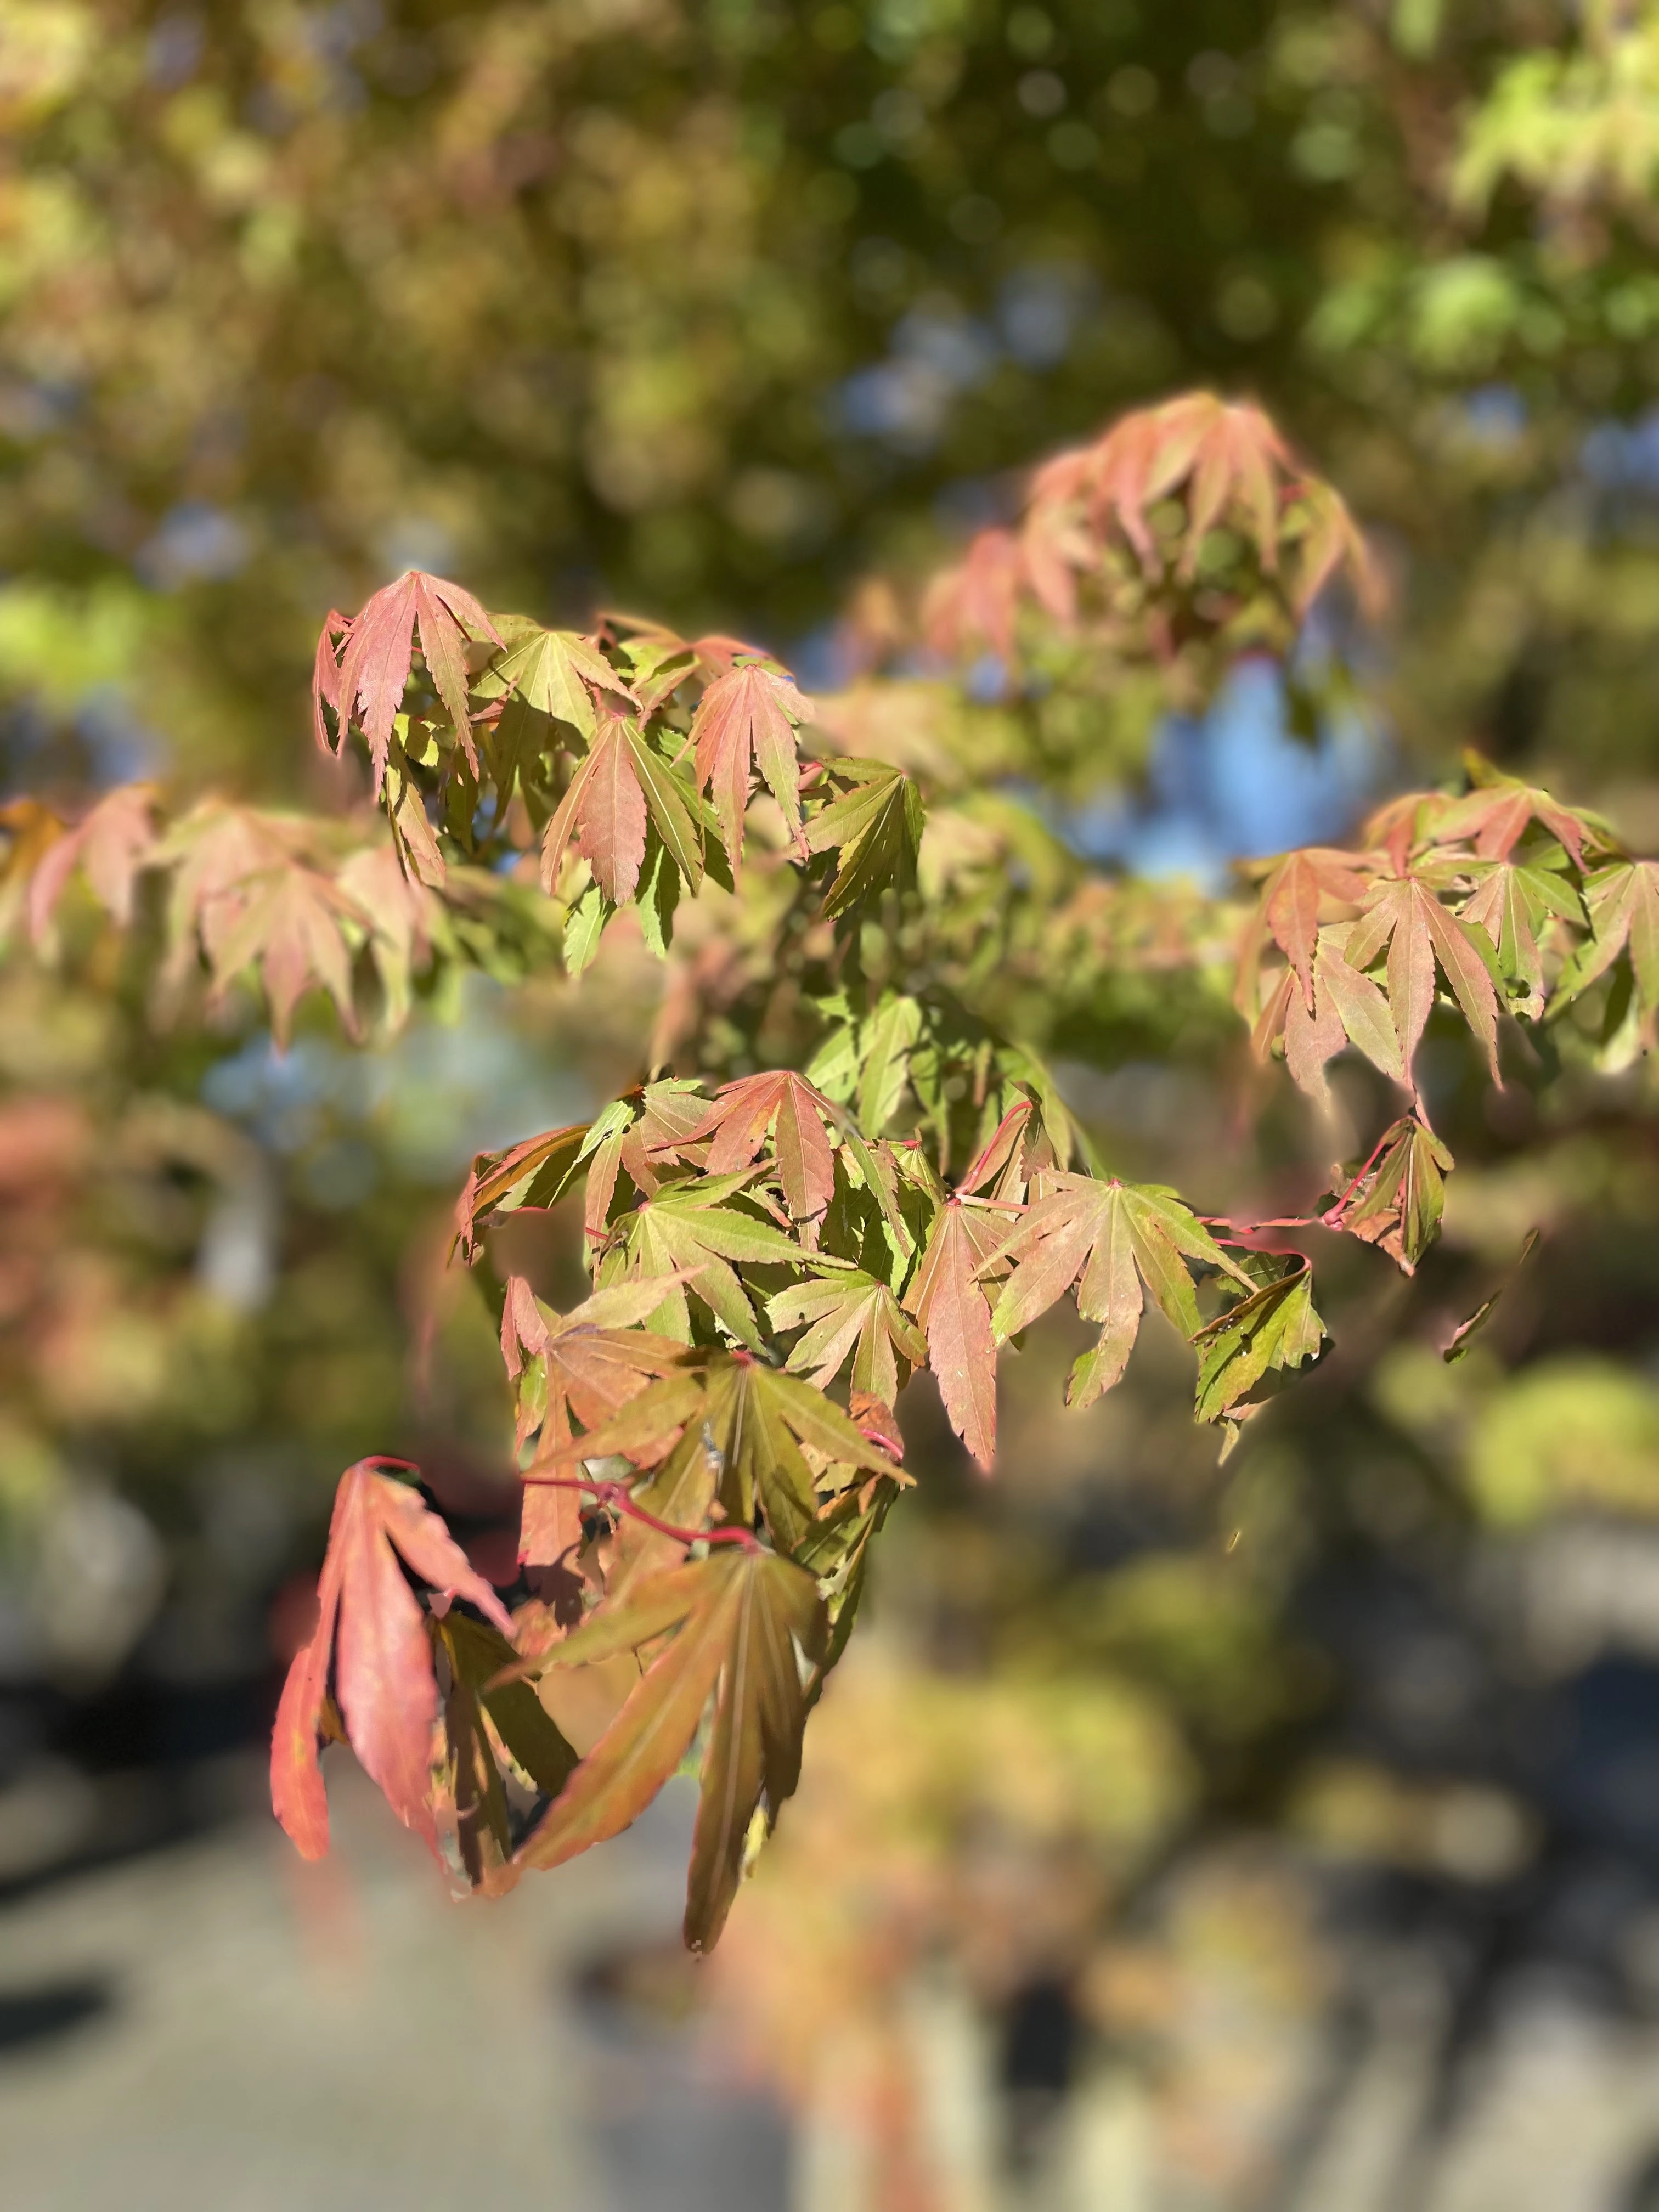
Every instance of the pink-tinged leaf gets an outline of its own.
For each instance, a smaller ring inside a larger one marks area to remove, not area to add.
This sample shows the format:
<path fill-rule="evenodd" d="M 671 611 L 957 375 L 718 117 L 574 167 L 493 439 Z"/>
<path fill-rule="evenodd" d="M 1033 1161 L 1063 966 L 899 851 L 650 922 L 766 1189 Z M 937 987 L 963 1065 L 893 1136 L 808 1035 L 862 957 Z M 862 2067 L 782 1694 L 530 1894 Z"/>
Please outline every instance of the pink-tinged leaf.
<path fill-rule="evenodd" d="M 561 866 L 568 846 L 575 834 L 588 786 L 596 771 L 597 754 L 591 750 L 577 764 L 560 805 L 548 823 L 543 836 L 540 861 L 540 879 L 543 890 L 550 896 L 556 891 Z"/>
<path fill-rule="evenodd" d="M 1075 1365 L 1066 1401 L 1085 1406 L 1119 1380 L 1134 1342 L 1143 1307 L 1143 1282 L 1176 1329 L 1190 1339 L 1200 1322 L 1188 1261 L 1237 1276 L 1237 1268 L 1176 1193 L 1163 1187 L 1128 1185 L 1066 1170 L 1045 1176 L 1043 1194 L 1026 1209 L 994 1256 L 1013 1267 L 992 1317 L 998 1342 L 1017 1334 L 1054 1304 L 1075 1281 L 1079 1314 L 1103 1324 L 1100 1342 Z"/>
<path fill-rule="evenodd" d="M 1404 913 L 1390 942 L 1388 969 L 1389 993 L 1401 1046 L 1402 1063 L 1409 1072 L 1432 1004 L 1434 981 L 1432 947 L 1421 902 L 1411 896 L 1416 886 L 1407 886 Z"/>
<path fill-rule="evenodd" d="M 342 731 L 356 718 L 370 745 L 374 792 L 380 793 L 394 723 L 409 680 L 417 623 L 430 673 L 475 769 L 477 765 L 466 709 L 465 664 L 459 624 L 464 623 L 499 645 L 503 643 L 484 609 L 460 586 L 421 572 L 409 571 L 374 595 L 351 624 L 339 671 L 337 701 Z"/>
<path fill-rule="evenodd" d="M 980 1193 L 1005 1175 L 1015 1161 L 1034 1109 L 1030 1099 L 1021 1099 L 1005 1115 L 980 1153 L 969 1164 L 958 1188 L 963 1194 Z M 1022 1182 L 1018 1190 L 998 1194 L 1017 1199 L 1024 1188 Z"/>
<path fill-rule="evenodd" d="M 903 1302 L 927 1334 L 930 1361 L 951 1425 L 984 1472 L 989 1473 L 994 1459 L 996 1425 L 995 1345 L 988 1303 L 975 1277 L 987 1255 L 973 1234 L 961 1200 L 953 1198 L 940 1208 L 917 1271 Z"/>
<path fill-rule="evenodd" d="M 155 788 L 146 783 L 118 787 L 94 805 L 79 823 L 48 847 L 29 881 L 27 908 L 31 940 L 38 946 L 46 939 L 55 908 L 71 873 L 78 864 L 104 909 L 124 929 L 131 923 L 137 878 L 149 863 L 156 849 Z"/>
<path fill-rule="evenodd" d="M 981 643 L 1006 659 L 1013 653 L 1015 617 L 1026 580 L 1029 564 L 1021 542 L 1011 532 L 998 528 L 982 531 L 975 536 L 961 564 L 937 579 L 927 595 L 922 616 L 928 641 L 934 651 L 953 656 Z M 1045 543 L 1036 559 L 1045 578 L 1045 596 L 1051 599 L 1066 589 L 1054 576 L 1054 549 L 1051 540 Z"/>
<path fill-rule="evenodd" d="M 522 1370 L 522 1353 L 526 1351 L 533 1357 L 546 1351 L 550 1340 L 548 1329 L 529 1283 L 521 1276 L 509 1275 L 505 1288 L 501 1335 L 501 1353 L 509 1379 L 516 1379 Z"/>
<path fill-rule="evenodd" d="M 805 1079 L 788 1070 L 738 1079 L 725 1085 L 684 1141 L 713 1140 L 705 1166 L 708 1175 L 732 1174 L 758 1159 L 770 1130 L 780 1176 L 791 1217 L 799 1221 L 817 1218 L 827 1210 L 834 1194 L 834 1154 L 823 1122 L 834 1119 L 834 1108 Z"/>
<path fill-rule="evenodd" d="M 411 665 L 416 612 L 416 578 L 408 572 L 373 596 L 353 623 L 342 662 L 337 696 L 343 737 L 344 727 L 357 718 L 371 748 L 374 792 L 380 792 L 396 714 L 399 712 Z"/>
<path fill-rule="evenodd" d="M 500 647 L 504 643 L 487 612 L 472 596 L 456 586 L 416 571 L 416 609 L 421 651 L 475 778 L 479 769 L 468 708 L 468 680 L 462 623 Z"/>
<path fill-rule="evenodd" d="M 1382 1073 L 1399 1083 L 1406 1080 L 1399 1039 L 1389 1017 L 1388 1000 L 1376 984 L 1352 966 L 1333 943 L 1326 940 L 1319 948 L 1316 968 L 1316 984 L 1322 1009 L 1328 1006 L 1340 1022 L 1348 1039 Z"/>
<path fill-rule="evenodd" d="M 271 1759 L 271 1793 L 274 1814 L 304 1858 L 313 1860 L 326 1856 L 330 1838 L 327 1801 L 319 1759 L 318 1733 L 325 1703 L 339 1594 L 339 1574 L 325 1574 L 319 1588 L 319 1621 L 310 1642 L 293 1656 L 274 1723 Z"/>
<path fill-rule="evenodd" d="M 1342 1022 L 1328 998 L 1322 997 L 1311 1012 L 1298 992 L 1291 992 L 1284 1018 L 1286 1066 L 1297 1085 L 1322 1108 L 1329 1109 L 1330 1095 L 1324 1071 L 1327 1063 L 1344 1048 L 1348 1041 Z"/>
<path fill-rule="evenodd" d="M 342 924 L 364 922 L 349 897 L 326 877 L 296 862 L 245 884 L 238 910 L 221 915 L 222 928 L 204 915 L 204 941 L 213 971 L 216 995 L 221 995 L 244 969 L 257 963 L 277 1042 L 285 1046 L 290 1035 L 293 1012 L 301 997 L 315 983 L 327 989 L 349 1035 L 358 1031 L 351 983 L 352 953 L 342 933 Z"/>
<path fill-rule="evenodd" d="M 1498 1058 L 1496 1019 L 1498 1008 L 1497 992 L 1490 974 L 1468 927 L 1419 886 L 1419 892 L 1425 923 L 1440 966 L 1470 1027 L 1484 1049 L 1493 1083 L 1502 1088 L 1503 1079 Z"/>
<path fill-rule="evenodd" d="M 797 1784 L 806 1701 L 798 1652 L 811 1664 L 823 1662 L 828 1636 L 824 1607 L 811 1575 L 766 1551 L 727 1551 L 631 1582 L 620 1605 L 607 1606 L 548 1655 L 561 1669 L 642 1648 L 671 1633 L 618 1714 L 517 1855 L 523 1866 L 555 1867 L 631 1824 L 678 1765 L 713 1696 L 715 1705 L 702 1764 L 699 1805 L 689 1872 L 684 1936 L 690 1948 L 706 1952 L 717 1939 L 740 1881 L 749 1830 L 758 1808 L 770 1824 Z"/>
<path fill-rule="evenodd" d="M 575 813 L 579 848 L 605 896 L 617 905 L 625 903 L 634 894 L 646 846 L 647 809 L 628 741 L 626 726 L 619 717 L 605 716 L 594 740 Z"/>
<path fill-rule="evenodd" d="M 1482 860 L 1505 860 L 1534 818 L 1559 840 L 1582 873 L 1585 866 L 1583 847 L 1587 825 L 1545 791 L 1497 774 L 1476 755 L 1466 755 L 1473 772 L 1485 780 L 1462 799 L 1449 802 L 1435 823 L 1436 842 L 1460 842 L 1472 836 L 1475 852 Z"/>
<path fill-rule="evenodd" d="M 340 1710 L 352 1748 L 404 1824 L 435 1843 L 429 1795 L 431 1743 L 438 1697 L 423 1609 L 402 1573 L 399 1559 L 447 1599 L 465 1597 L 510 1638 L 513 1625 L 492 1588 L 476 1573 L 441 1521 L 412 1489 L 380 1472 L 382 1462 L 364 1460 L 347 1471 L 338 1487 L 319 1590 L 319 1614 L 316 1633 L 293 1662 L 279 1707 L 272 1747 L 272 1796 L 278 1818 L 305 1856 L 319 1856 L 327 1849 L 327 1818 L 315 1744 L 333 1657 Z"/>
<path fill-rule="evenodd" d="M 1356 907 L 1365 895 L 1367 879 L 1353 868 L 1347 855 L 1316 847 L 1291 852 L 1278 863 L 1264 886 L 1261 904 L 1262 921 L 1300 978 L 1305 1006 L 1311 1011 L 1314 1002 L 1313 959 L 1320 926 L 1322 901 L 1328 900 Z"/>
<path fill-rule="evenodd" d="M 1375 903 L 1349 934 L 1346 957 L 1358 971 L 1368 967 L 1385 942 L 1389 945 L 1388 997 L 1407 1079 L 1432 1001 L 1434 985 L 1434 952 L 1424 907 L 1433 902 L 1420 884 L 1407 877 L 1386 882 Z"/>
<path fill-rule="evenodd" d="M 561 1667 L 604 1659 L 647 1642 L 683 1623 L 677 1636 L 654 1659 L 610 1726 L 517 1856 L 525 1867 L 555 1868 L 631 1825 L 672 1776 L 694 1736 L 725 1662 L 739 1597 L 730 1555 L 715 1554 L 702 1563 L 675 1568 L 634 1585 L 620 1611 L 605 1611 L 557 1646 L 551 1657 Z"/>
<path fill-rule="evenodd" d="M 741 855 L 744 817 L 748 804 L 752 766 L 757 768 L 782 811 L 792 836 L 800 837 L 799 767 L 795 742 L 795 726 L 815 717 L 815 708 L 787 676 L 762 662 L 739 663 L 710 684 L 699 703 L 692 725 L 698 788 L 711 791 L 727 853 L 735 867 Z"/>

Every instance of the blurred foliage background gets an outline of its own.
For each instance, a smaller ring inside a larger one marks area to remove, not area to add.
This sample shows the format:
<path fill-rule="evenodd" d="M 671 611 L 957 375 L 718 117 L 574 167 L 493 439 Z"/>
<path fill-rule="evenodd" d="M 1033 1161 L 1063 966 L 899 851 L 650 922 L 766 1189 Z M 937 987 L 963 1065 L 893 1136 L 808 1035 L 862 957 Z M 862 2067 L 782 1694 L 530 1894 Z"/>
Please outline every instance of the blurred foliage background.
<path fill-rule="evenodd" d="M 910 585 L 1014 501 L 1021 468 L 1125 406 L 1195 383 L 1258 396 L 1359 513 L 1390 586 L 1310 726 L 1258 667 L 1202 714 L 1147 724 L 1056 817 L 1093 863 L 1220 884 L 1233 857 L 1345 832 L 1370 794 L 1451 774 L 1466 744 L 1659 843 L 1659 15 L 1620 0 L 526 0 L 148 7 L 108 0 L 0 0 L 0 776 L 67 806 L 125 776 L 329 803 L 352 789 L 310 746 L 304 697 L 319 622 L 410 564 L 460 576 L 491 605 L 573 621 L 618 605 L 756 638 L 825 690 L 859 672 L 882 618 L 861 578 Z M 855 2101 L 881 2204 L 949 2203 L 922 2089 L 945 1986 L 981 2022 L 1013 2151 L 1040 2165 L 1080 2069 L 1105 2066 L 1097 2124 L 1171 2207 L 1314 2203 L 1322 2133 L 1396 2027 L 1377 1961 L 1408 1958 L 1434 2066 L 1395 2137 L 1428 2140 L 1540 1972 L 1638 2010 L 1659 2000 L 1659 1153 L 1645 1061 L 1493 1095 L 1449 1051 L 1433 1095 L 1458 1165 L 1445 1237 L 1412 1292 L 1335 1254 L 1325 1273 L 1341 1350 L 1222 1468 L 1188 1423 L 1173 1348 L 1152 1338 L 1103 1406 L 1061 1419 L 1060 1330 L 1009 1362 L 1001 1472 L 980 1488 L 930 1403 L 907 1408 L 920 1489 L 894 1534 L 929 1603 L 873 1620 L 810 1740 L 807 1782 L 778 1842 L 823 1903 L 804 1923 L 764 1870 L 721 1955 L 721 2003 L 809 2115 L 825 2100 L 824 2047 L 798 2049 L 802 1991 L 841 2008 L 841 2123 Z M 659 984 L 643 958 L 587 987 L 453 980 L 392 1044 L 358 1057 L 314 1008 L 286 1056 L 238 1001 L 208 1025 L 167 1025 L 118 968 L 63 979 L 15 942 L 0 974 L 0 1768 L 21 1788 L 63 1766 L 186 1765 L 263 1724 L 274 1661 L 339 1467 L 364 1449 L 407 1449 L 478 1531 L 505 1510 L 507 1405 L 483 1311 L 440 1269 L 449 1199 L 472 1151 L 574 1116 L 638 1070 Z M 1139 978 L 1050 1034 L 1076 1108 L 1114 1158 L 1215 1206 L 1232 1202 L 1222 997 Z M 57 1826 L 0 1827 L 0 1880 L 120 1845 L 120 1820 L 96 1796 Z M 1492 1287 L 1534 1224 L 1547 1243 L 1468 1360 L 1445 1368 L 1426 1337 Z M 1267 1200 L 1305 1136 L 1285 1101 L 1253 1108 L 1253 1170 Z M 1636 2124 L 1600 2136 L 1609 2192 L 1650 2152 Z"/>

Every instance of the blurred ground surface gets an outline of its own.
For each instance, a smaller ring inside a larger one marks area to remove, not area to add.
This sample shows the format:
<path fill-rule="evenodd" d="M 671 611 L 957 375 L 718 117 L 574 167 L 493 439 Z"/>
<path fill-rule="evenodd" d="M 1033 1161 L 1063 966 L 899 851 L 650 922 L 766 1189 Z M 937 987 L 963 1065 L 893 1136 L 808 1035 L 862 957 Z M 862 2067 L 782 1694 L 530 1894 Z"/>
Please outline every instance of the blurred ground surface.
<path fill-rule="evenodd" d="M 787 2145 L 781 2123 L 765 2102 L 708 2078 L 690 2033 L 629 2021 L 574 1994 L 585 1968 L 608 1950 L 677 1927 L 689 1809 L 676 1800 L 560 1877 L 532 1879 L 497 1907 L 450 1905 L 424 1850 L 392 1822 L 362 1778 L 333 1760 L 336 1856 L 308 1868 L 256 1811 L 186 1843 L 81 1875 L 15 1899 L 0 1912 L 0 2201 L 9 2212 L 384 2212 L 477 2203 L 534 2203 L 544 2212 L 783 2212 Z M 258 1776 L 231 1768 L 228 1786 L 258 1789 Z"/>
<path fill-rule="evenodd" d="M 6 2212 L 418 2212 L 471 2202 L 534 2204 L 540 2212 L 870 2212 L 833 2112 L 807 2116 L 795 2143 L 775 2106 L 722 2075 L 698 2029 L 600 1995 L 594 1970 L 676 1939 L 692 1805 L 678 1784 L 627 1836 L 492 1905 L 451 1905 L 428 1857 L 347 1759 L 330 1760 L 337 1852 L 315 1868 L 298 1862 L 263 1809 L 261 1762 L 237 1753 L 196 1777 L 225 1815 L 195 1836 L 14 1893 L 0 1908 L 0 2204 Z M 1445 1944 L 1419 1929 L 1364 1944 L 1346 2016 L 1316 2033 L 1273 2132 L 1289 2135 L 1279 2190 L 1248 2212 L 1659 2212 L 1659 2007 L 1613 1998 L 1607 1979 L 1561 1945 L 1522 1954 L 1501 1978 L 1474 2052 L 1450 2067 Z M 1031 2172 L 997 2179 L 994 2060 L 983 2027 L 944 1991 L 919 2014 L 958 2212 L 1247 2212 L 1229 2194 L 1173 2185 L 1159 2154 L 1159 2085 L 1127 2053 L 1096 2051 Z M 1656 1923 L 1646 1912 L 1618 1916 L 1605 1964 L 1632 1969 Z M 1610 1877 L 1577 1870 L 1555 1900 L 1583 1922 Z"/>

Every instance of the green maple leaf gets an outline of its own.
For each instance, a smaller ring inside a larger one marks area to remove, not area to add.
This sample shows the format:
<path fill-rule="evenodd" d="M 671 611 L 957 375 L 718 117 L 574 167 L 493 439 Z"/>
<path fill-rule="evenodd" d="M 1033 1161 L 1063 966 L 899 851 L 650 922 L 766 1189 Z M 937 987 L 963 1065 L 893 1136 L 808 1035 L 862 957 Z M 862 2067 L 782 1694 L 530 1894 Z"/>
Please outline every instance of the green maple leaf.
<path fill-rule="evenodd" d="M 767 1316 L 774 1328 L 805 1328 L 785 1363 L 789 1372 L 806 1374 L 820 1389 L 836 1376 L 852 1353 L 851 1387 L 892 1405 L 901 1383 L 900 1360 L 908 1368 L 927 1364 L 927 1339 L 903 1312 L 890 1285 L 855 1267 L 823 1273 L 817 1280 L 779 1292 L 768 1302 Z"/>
<path fill-rule="evenodd" d="M 779 1548 L 793 1553 L 809 1532 L 817 1510 L 813 1473 L 800 1447 L 805 1445 L 823 1462 L 896 1477 L 898 1469 L 830 1400 L 799 1379 L 740 1357 L 711 1359 L 707 1373 L 703 1435 L 722 1461 L 718 1497 L 730 1524 L 751 1527 L 757 1502 Z"/>
<path fill-rule="evenodd" d="M 732 1175 L 665 1184 L 616 1225 L 617 1244 L 601 1267 L 602 1287 L 629 1275 L 696 1275 L 695 1292 L 737 1340 L 755 1352 L 763 1347 L 751 1301 L 732 1263 L 801 1267 L 806 1259 L 799 1244 L 756 1214 L 725 1204 L 756 1178 L 752 1169 Z M 647 1326 L 690 1343 L 690 1319 L 684 1286 L 677 1285 L 647 1320 Z"/>
<path fill-rule="evenodd" d="M 448 1662 L 449 1686 L 443 1705 L 445 1782 L 453 1805 L 463 1863 L 474 1885 L 485 1883 L 492 1871 L 509 1858 L 513 1849 L 507 1805 L 486 1717 L 513 1764 L 534 1789 L 556 1797 L 577 1766 L 578 1757 L 526 1681 L 498 1679 L 518 1666 L 519 1652 L 497 1630 L 453 1608 L 443 1619 L 430 1618 L 428 1632 Z"/>
<path fill-rule="evenodd" d="M 832 918 L 858 908 L 890 884 L 902 889 L 913 882 L 924 823 L 923 802 L 914 781 L 901 770 L 881 763 L 836 758 L 823 764 L 831 774 L 854 787 L 824 806 L 805 827 L 805 842 L 811 852 L 839 851 L 839 869 L 825 894 L 823 912 Z"/>
<path fill-rule="evenodd" d="M 1311 1271 L 1305 1259 L 1240 1300 L 1196 1334 L 1200 1359 L 1195 1401 L 1195 1419 L 1223 1425 L 1226 1433 L 1223 1458 L 1233 1449 L 1243 1421 L 1261 1407 L 1285 1371 L 1317 1358 L 1328 1334 L 1312 1303 Z"/>
<path fill-rule="evenodd" d="M 1477 878 L 1477 888 L 1460 910 L 1462 921 L 1485 930 L 1517 1010 L 1536 1020 L 1544 1006 L 1544 973 L 1539 937 L 1553 916 L 1583 927 L 1584 911 L 1576 891 L 1559 872 L 1539 865 L 1504 861 L 1472 865 L 1468 872 Z"/>

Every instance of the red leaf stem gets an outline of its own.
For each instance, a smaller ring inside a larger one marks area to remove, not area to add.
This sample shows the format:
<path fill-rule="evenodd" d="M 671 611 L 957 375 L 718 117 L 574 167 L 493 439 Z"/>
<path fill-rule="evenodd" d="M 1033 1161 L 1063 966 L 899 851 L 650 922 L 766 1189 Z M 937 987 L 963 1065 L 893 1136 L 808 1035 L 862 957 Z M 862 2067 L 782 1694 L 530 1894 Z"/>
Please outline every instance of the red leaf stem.
<path fill-rule="evenodd" d="M 665 1521 L 636 1503 L 624 1483 L 587 1478 L 546 1476 L 526 1474 L 521 1478 L 526 1485 L 580 1491 L 592 1495 L 600 1503 L 611 1506 L 670 1538 L 690 1545 L 702 1540 L 713 1544 L 736 1544 L 745 1550 L 757 1553 L 763 1548 L 752 1531 L 740 1526 L 694 1530 Z"/>

